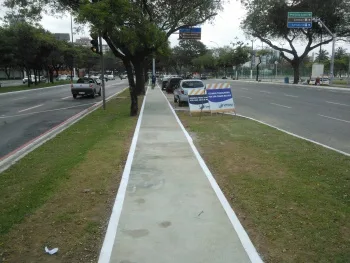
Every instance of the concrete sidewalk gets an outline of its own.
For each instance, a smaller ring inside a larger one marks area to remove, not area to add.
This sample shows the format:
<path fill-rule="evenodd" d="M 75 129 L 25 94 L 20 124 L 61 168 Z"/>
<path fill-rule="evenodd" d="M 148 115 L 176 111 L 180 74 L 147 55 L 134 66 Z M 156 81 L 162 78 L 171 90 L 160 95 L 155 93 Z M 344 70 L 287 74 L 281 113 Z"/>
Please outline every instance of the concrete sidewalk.
<path fill-rule="evenodd" d="M 126 167 L 130 164 L 130 169 L 124 173 L 100 256 L 99 263 L 129 263 L 227 263 L 262 262 L 250 240 L 206 166 L 192 143 L 185 134 L 167 100 L 159 88 L 148 91 L 140 116 L 141 120 L 138 124 Z"/>

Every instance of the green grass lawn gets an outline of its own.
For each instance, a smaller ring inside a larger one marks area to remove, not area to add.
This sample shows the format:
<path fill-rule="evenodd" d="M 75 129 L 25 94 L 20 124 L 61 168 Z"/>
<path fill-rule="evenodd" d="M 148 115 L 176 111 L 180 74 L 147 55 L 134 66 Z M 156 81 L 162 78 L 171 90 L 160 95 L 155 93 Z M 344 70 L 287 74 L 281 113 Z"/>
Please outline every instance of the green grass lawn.
<path fill-rule="evenodd" d="M 105 111 L 100 108 L 75 124 L 22 159 L 0 175 L 0 258 L 5 262 L 34 262 L 96 262 L 104 235 L 106 224 L 109 218 L 123 168 L 126 159 L 137 118 L 129 116 L 130 106 L 129 90 L 107 103 Z M 45 245 L 52 247 L 59 247 L 60 252 L 53 257 L 46 255 L 43 251 Z"/>
<path fill-rule="evenodd" d="M 216 115 L 210 116 L 204 116 L 200 121 L 198 117 L 190 117 L 188 113 L 177 113 L 187 129 L 193 134 L 194 141 L 226 196 L 265 262 L 325 262 L 349 262 L 350 258 L 350 158 L 312 143 L 299 139 L 269 127 L 250 120 L 238 117 Z"/>
<path fill-rule="evenodd" d="M 343 85 L 347 85 L 348 84 L 347 80 L 333 80 L 333 84 Z"/>
<path fill-rule="evenodd" d="M 56 81 L 53 83 L 40 83 L 36 85 L 32 83 L 30 87 L 28 87 L 28 84 L 24 84 L 16 86 L 2 87 L 0 89 L 0 93 L 12 92 L 14 91 L 29 90 L 48 87 L 61 85 L 65 84 L 69 84 L 71 83 L 70 80 L 65 80 L 67 81 Z"/>

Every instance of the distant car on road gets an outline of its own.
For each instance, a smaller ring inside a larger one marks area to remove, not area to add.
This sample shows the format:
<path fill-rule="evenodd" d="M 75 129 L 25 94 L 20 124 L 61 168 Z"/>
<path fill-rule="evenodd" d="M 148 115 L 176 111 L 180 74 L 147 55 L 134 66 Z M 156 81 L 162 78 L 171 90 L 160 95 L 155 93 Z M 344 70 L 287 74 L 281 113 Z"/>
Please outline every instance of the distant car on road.
<path fill-rule="evenodd" d="M 227 79 L 227 77 L 225 76 L 223 76 L 222 79 Z"/>
<path fill-rule="evenodd" d="M 166 92 L 169 93 L 173 93 L 175 89 L 175 86 L 177 86 L 183 78 L 179 77 L 173 77 L 169 78 L 167 83 L 166 86 Z"/>
<path fill-rule="evenodd" d="M 35 75 L 31 75 L 31 76 L 29 80 L 30 83 L 34 83 L 35 81 Z M 28 77 L 25 77 L 25 79 L 24 77 L 22 81 L 24 85 L 26 83 L 28 82 Z"/>
<path fill-rule="evenodd" d="M 121 81 L 123 79 L 127 79 L 127 74 L 121 74 L 120 77 Z"/>
<path fill-rule="evenodd" d="M 79 78 L 76 83 L 71 85 L 71 91 L 74 99 L 76 99 L 78 95 L 87 96 L 85 95 L 92 97 L 94 99 L 97 93 L 100 97 L 101 95 L 101 84 L 96 81 L 96 79 L 90 78 Z"/>
<path fill-rule="evenodd" d="M 205 87 L 204 83 L 200 80 L 194 79 L 190 79 L 192 80 L 182 80 L 174 91 L 174 100 L 175 104 L 177 101 L 180 107 L 181 107 L 184 102 L 188 102 L 188 93 L 190 89 L 197 88 L 203 88 Z"/>
<path fill-rule="evenodd" d="M 115 80 L 115 79 L 114 75 L 109 75 L 107 76 L 108 80 Z"/>
<path fill-rule="evenodd" d="M 200 78 L 202 80 L 207 80 L 207 76 L 203 74 L 202 74 Z"/>
<path fill-rule="evenodd" d="M 61 81 L 68 80 L 71 78 L 67 75 L 59 75 L 56 79 L 57 81 Z"/>

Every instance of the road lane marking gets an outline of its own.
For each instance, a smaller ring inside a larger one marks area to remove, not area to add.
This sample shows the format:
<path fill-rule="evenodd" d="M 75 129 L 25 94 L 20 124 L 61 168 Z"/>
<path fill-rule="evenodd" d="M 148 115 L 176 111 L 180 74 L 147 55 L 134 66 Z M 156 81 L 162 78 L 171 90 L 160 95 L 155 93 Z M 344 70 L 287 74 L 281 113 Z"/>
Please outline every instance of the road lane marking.
<path fill-rule="evenodd" d="M 298 98 L 300 96 L 291 95 L 287 94 L 283 94 L 288 97 Z"/>
<path fill-rule="evenodd" d="M 45 104 L 41 104 L 28 108 L 18 111 L 18 113 L 19 113 L 30 110 L 36 108 L 37 108 L 44 105 Z"/>
<path fill-rule="evenodd" d="M 264 93 L 271 94 L 271 92 L 267 91 L 260 90 L 259 92 Z"/>
<path fill-rule="evenodd" d="M 279 104 L 274 103 L 270 103 L 270 104 L 282 107 L 290 109 L 293 107 L 291 107 Z"/>
<path fill-rule="evenodd" d="M 245 96 L 241 96 L 239 97 L 250 99 L 251 99 L 253 98 Z"/>
<path fill-rule="evenodd" d="M 81 104 L 73 106 L 62 108 L 53 109 L 49 110 L 34 112 L 30 112 L 21 114 L 13 115 L 7 115 L 9 116 L 4 115 L 0 116 L 0 119 L 10 118 L 15 117 L 19 117 L 24 116 L 37 114 L 41 113 L 45 113 L 50 112 L 63 110 L 75 108 L 83 106 L 90 105 L 98 103 L 99 102 L 92 102 L 94 103 Z"/>
<path fill-rule="evenodd" d="M 348 104 L 337 103 L 337 102 L 326 101 L 326 103 L 333 104 L 337 105 L 350 107 L 350 105 Z"/>
<path fill-rule="evenodd" d="M 320 116 L 326 118 L 335 120 L 344 122 L 349 123 L 350 123 L 350 121 L 341 119 L 328 116 L 324 115 L 318 114 Z"/>
<path fill-rule="evenodd" d="M 250 90 L 247 88 L 240 88 L 243 90 Z"/>
<path fill-rule="evenodd" d="M 68 96 L 60 99 L 64 100 L 68 98 L 72 98 L 72 96 Z"/>
<path fill-rule="evenodd" d="M 21 100 L 26 98 L 28 97 L 19 97 L 21 98 L 13 99 L 13 101 Z"/>

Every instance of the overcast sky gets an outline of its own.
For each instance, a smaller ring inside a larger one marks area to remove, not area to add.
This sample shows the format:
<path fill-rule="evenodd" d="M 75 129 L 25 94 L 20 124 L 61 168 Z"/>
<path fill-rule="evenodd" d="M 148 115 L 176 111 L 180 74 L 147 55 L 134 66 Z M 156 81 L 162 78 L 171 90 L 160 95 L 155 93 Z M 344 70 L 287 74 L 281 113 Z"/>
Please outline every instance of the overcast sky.
<path fill-rule="evenodd" d="M 244 34 L 240 28 L 240 24 L 245 15 L 245 11 L 239 1 L 231 0 L 230 3 L 225 4 L 224 11 L 218 14 L 212 24 L 208 23 L 202 26 L 202 37 L 201 41 L 209 48 L 214 48 L 218 46 L 230 45 L 231 42 L 234 42 L 236 37 L 240 40 L 251 44 L 251 42 L 245 38 Z M 69 14 L 60 18 L 45 15 L 41 23 L 44 28 L 54 33 L 71 33 L 71 24 Z M 74 39 L 84 36 L 89 37 L 89 31 L 87 27 L 84 31 L 74 35 Z M 178 41 L 178 35 L 173 34 L 170 38 L 171 46 L 177 45 Z M 303 43 L 299 43 L 295 46 L 299 53 L 303 51 Z M 350 45 L 339 42 L 336 46 L 343 46 L 350 51 Z M 262 43 L 258 40 L 253 45 L 261 47 Z M 331 44 L 323 47 L 331 52 Z M 313 52 L 317 53 L 318 49 Z M 264 44 L 264 48 L 268 45 Z"/>

